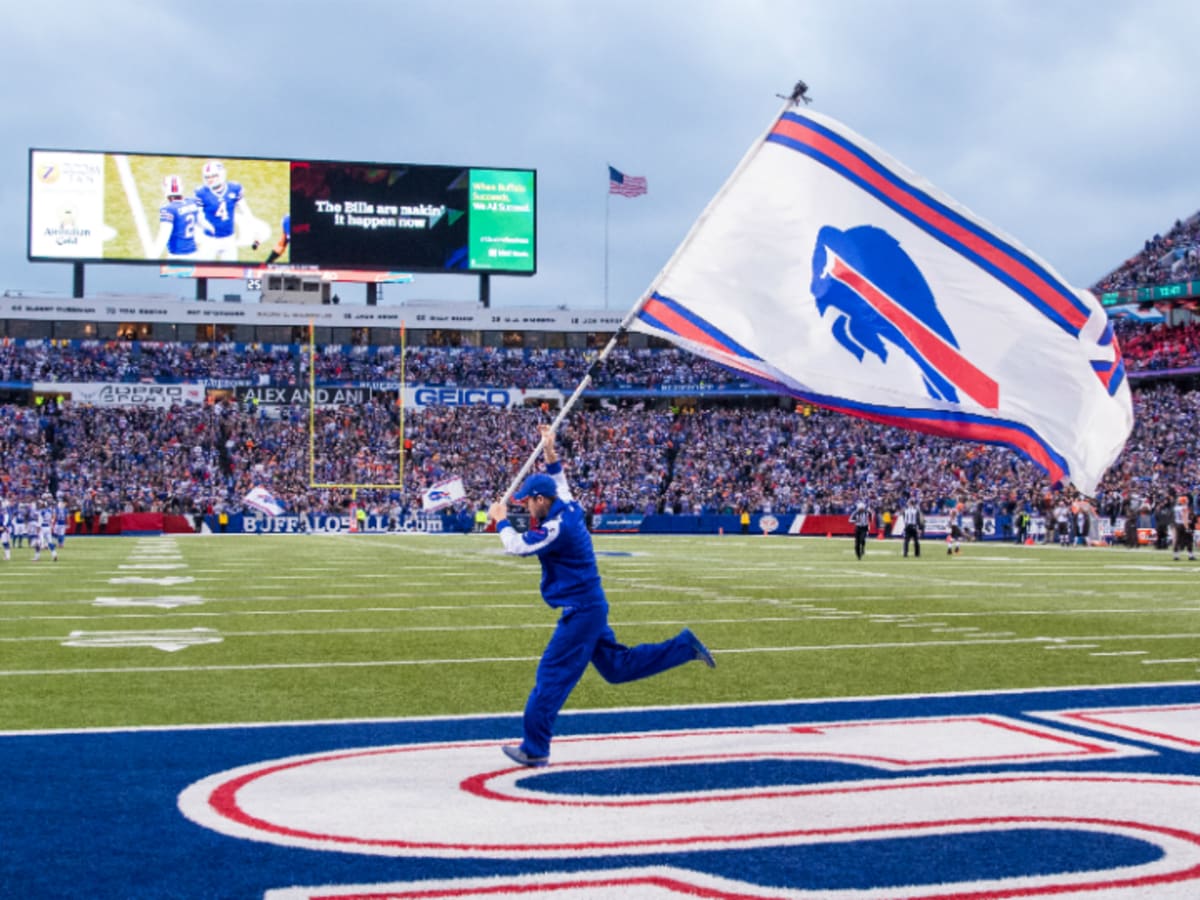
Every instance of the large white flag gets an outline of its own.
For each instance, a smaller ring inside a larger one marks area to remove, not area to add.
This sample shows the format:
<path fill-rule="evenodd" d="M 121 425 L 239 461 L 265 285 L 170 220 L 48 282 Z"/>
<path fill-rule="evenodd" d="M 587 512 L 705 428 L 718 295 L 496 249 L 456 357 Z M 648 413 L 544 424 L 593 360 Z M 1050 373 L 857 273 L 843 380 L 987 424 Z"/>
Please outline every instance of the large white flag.
<path fill-rule="evenodd" d="M 1131 399 L 1120 351 L 1106 313 L 1091 293 L 1070 287 L 1049 265 L 833 119 L 791 109 L 783 113 L 715 197 L 650 289 L 633 327 L 666 338 L 769 387 L 848 414 L 927 433 L 1009 446 L 1044 468 L 1053 481 L 1069 481 L 1089 495 L 1123 447 L 1133 425 Z"/>
<path fill-rule="evenodd" d="M 436 511 L 451 505 L 455 502 L 465 498 L 465 489 L 461 477 L 457 477 L 434 484 L 422 493 L 422 510 L 426 512 Z"/>

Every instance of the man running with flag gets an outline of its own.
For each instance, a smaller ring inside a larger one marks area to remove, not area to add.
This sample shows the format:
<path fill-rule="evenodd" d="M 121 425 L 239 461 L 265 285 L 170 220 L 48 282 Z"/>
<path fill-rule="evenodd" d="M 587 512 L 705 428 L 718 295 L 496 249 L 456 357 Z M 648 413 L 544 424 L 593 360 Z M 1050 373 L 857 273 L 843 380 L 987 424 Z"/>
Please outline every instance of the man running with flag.
<path fill-rule="evenodd" d="M 688 628 L 665 642 L 628 647 L 618 642 L 608 622 L 608 608 L 582 506 L 574 500 L 556 451 L 553 427 L 540 424 L 542 454 L 547 471 L 529 476 L 512 498 L 526 501 L 530 516 L 538 522 L 522 535 L 507 521 L 507 503 L 499 499 L 488 510 L 507 553 L 520 556 L 536 555 L 542 566 L 541 592 L 545 603 L 562 611 L 557 625 L 539 663 L 535 683 L 525 706 L 522 743 L 501 748 L 508 757 L 524 766 L 538 767 L 547 765 L 556 717 L 590 662 L 609 683 L 621 683 L 648 677 L 697 659 L 715 668 L 712 654 Z"/>

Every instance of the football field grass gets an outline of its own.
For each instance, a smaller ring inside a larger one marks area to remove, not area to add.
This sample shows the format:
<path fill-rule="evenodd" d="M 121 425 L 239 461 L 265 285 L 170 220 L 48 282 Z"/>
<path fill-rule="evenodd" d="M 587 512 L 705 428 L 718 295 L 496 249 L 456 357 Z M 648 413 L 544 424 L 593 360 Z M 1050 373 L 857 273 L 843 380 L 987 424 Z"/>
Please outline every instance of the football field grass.
<path fill-rule="evenodd" d="M 494 535 L 251 536 L 69 538 L 59 563 L 20 547 L 0 569 L 0 730 L 320 720 L 519 712 L 557 615 L 540 601 L 538 562 L 503 555 Z M 642 682 L 611 687 L 590 669 L 566 709 L 597 709 L 1065 686 L 1197 681 L 1200 675 L 1200 563 L 1173 562 L 1168 551 L 969 544 L 954 558 L 932 539 L 919 559 L 901 557 L 899 543 L 871 541 L 865 560 L 856 561 L 850 540 L 747 536 L 700 537 L 597 536 L 595 541 L 617 638 L 628 644 L 664 640 L 688 625 L 713 649 L 718 668 L 689 665 Z"/>

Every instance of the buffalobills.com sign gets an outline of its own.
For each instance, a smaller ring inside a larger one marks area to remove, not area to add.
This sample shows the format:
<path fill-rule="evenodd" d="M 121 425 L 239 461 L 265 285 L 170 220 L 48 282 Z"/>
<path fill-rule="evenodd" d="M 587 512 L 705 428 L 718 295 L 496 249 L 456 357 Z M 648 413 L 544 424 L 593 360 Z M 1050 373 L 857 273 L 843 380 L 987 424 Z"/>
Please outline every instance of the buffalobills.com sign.
<path fill-rule="evenodd" d="M 443 520 L 438 514 L 408 514 L 402 522 L 396 523 L 389 515 L 369 514 L 361 522 L 352 522 L 350 515 L 311 514 L 307 515 L 285 514 L 273 516 L 248 514 L 241 517 L 240 524 L 231 516 L 230 530 L 256 534 L 293 534 L 314 533 L 335 534 L 356 532 L 366 534 L 381 534 L 399 531 L 410 532 L 439 533 L 443 532 Z"/>

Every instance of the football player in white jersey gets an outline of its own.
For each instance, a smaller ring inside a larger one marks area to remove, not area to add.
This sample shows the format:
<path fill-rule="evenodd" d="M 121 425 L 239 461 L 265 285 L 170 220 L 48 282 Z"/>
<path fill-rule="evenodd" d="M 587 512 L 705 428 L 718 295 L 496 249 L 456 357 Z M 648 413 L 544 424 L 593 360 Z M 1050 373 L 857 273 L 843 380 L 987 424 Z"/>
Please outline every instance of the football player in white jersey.
<path fill-rule="evenodd" d="M 207 258 L 226 261 L 237 261 L 239 246 L 249 246 L 255 250 L 270 237 L 270 226 L 254 216 L 241 183 L 228 181 L 224 162 L 212 158 L 203 164 L 202 171 L 203 184 L 195 189 L 195 198 L 203 210 L 201 255 Z"/>
<path fill-rule="evenodd" d="M 45 494 L 42 498 L 41 506 L 34 506 L 31 513 L 31 520 L 36 522 L 37 530 L 36 535 L 33 539 L 34 555 L 33 560 L 38 562 L 42 549 L 50 549 L 53 561 L 58 562 L 58 552 L 52 535 L 54 516 L 54 511 L 50 505 L 51 499 L 50 494 Z"/>

